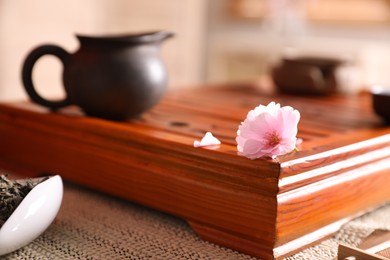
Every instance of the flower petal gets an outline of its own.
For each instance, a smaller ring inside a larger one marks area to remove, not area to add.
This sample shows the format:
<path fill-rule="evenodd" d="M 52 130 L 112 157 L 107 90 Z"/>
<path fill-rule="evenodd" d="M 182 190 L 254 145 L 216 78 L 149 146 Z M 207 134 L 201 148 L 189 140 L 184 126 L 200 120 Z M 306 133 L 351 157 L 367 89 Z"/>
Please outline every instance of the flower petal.
<path fill-rule="evenodd" d="M 244 144 L 242 153 L 243 152 L 245 154 L 256 154 L 261 148 L 261 142 L 258 141 L 253 139 L 248 139 Z"/>
<path fill-rule="evenodd" d="M 218 145 L 222 143 L 215 137 L 213 135 L 211 132 L 207 132 L 203 138 L 202 138 L 200 142 L 198 141 L 194 141 L 193 146 L 197 148 L 198 147 L 209 146 L 214 145 Z"/>

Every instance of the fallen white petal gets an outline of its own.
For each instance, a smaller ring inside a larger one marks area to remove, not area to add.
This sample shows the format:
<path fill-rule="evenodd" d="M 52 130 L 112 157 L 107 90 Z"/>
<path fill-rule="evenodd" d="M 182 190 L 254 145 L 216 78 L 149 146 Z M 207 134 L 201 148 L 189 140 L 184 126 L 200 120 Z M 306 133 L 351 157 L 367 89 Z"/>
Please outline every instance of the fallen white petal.
<path fill-rule="evenodd" d="M 193 146 L 197 148 L 198 147 L 209 146 L 214 145 L 218 145 L 222 143 L 215 137 L 213 135 L 211 132 L 207 132 L 203 138 L 202 138 L 200 142 L 196 140 L 195 142 L 194 140 Z"/>

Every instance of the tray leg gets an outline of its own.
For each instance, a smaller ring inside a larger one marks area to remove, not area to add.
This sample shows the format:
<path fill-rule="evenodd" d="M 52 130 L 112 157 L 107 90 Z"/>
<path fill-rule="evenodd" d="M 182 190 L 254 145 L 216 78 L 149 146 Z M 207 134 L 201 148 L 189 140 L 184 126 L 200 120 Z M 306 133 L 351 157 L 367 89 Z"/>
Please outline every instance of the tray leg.
<path fill-rule="evenodd" d="M 241 234 L 235 234 L 226 230 L 219 229 L 208 225 L 191 221 L 187 221 L 196 234 L 200 236 L 204 240 L 212 242 L 219 245 L 234 249 L 247 254 L 258 257 L 265 260 L 274 259 L 273 254 L 273 250 L 271 245 L 266 245 L 266 243 L 257 241 L 256 240 Z"/>

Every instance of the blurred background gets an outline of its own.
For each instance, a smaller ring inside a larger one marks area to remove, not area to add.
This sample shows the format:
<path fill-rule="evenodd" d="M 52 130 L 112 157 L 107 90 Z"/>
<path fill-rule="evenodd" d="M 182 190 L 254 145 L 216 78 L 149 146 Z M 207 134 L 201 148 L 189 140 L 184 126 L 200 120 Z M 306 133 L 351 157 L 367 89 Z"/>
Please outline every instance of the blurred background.
<path fill-rule="evenodd" d="M 355 92 L 374 84 L 390 85 L 390 4 L 390 0 L 214 0 L 166 0 L 162 1 L 144 0 L 69 0 L 65 1 L 53 0 L 0 0 L 0 100 L 27 99 L 20 78 L 21 67 L 25 57 L 31 49 L 41 44 L 52 43 L 60 45 L 71 53 L 77 50 L 78 46 L 75 34 L 101 35 L 130 33 L 154 30 L 166 30 L 176 32 L 176 37 L 165 42 L 162 47 L 162 55 L 168 67 L 170 79 L 169 89 L 199 86 L 203 83 L 246 81 L 265 77 L 273 66 L 279 62 L 282 57 L 294 55 L 306 55 L 322 57 L 334 57 L 345 60 L 348 68 L 347 78 L 349 91 Z M 46 56 L 38 61 L 34 74 L 34 79 L 40 93 L 46 97 L 57 97 L 63 94 L 61 83 L 61 63 L 53 57 Z"/>

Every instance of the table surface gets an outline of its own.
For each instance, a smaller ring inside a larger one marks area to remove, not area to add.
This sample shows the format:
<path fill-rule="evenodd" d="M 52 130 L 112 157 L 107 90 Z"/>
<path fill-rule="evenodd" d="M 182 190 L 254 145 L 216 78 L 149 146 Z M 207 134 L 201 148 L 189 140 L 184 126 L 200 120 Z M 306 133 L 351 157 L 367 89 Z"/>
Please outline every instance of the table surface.
<path fill-rule="evenodd" d="M 248 255 L 204 241 L 197 236 L 186 222 L 179 218 L 130 202 L 71 183 L 65 182 L 63 202 L 60 211 L 52 225 L 39 237 L 28 245 L 2 258 L 7 260 L 54 259 L 149 259 L 218 259 L 247 260 L 256 259 Z M 338 244 L 342 243 L 352 246 L 358 246 L 364 238 L 377 229 L 390 230 L 390 204 L 355 220 L 347 224 L 334 236 L 318 245 L 312 247 L 287 258 L 289 260 L 313 259 L 320 260 L 329 260 L 336 256 Z M 19 175 L 10 175 L 14 178 L 21 178 Z"/>

